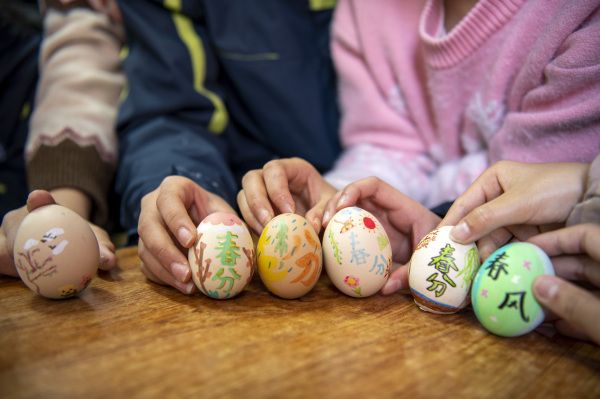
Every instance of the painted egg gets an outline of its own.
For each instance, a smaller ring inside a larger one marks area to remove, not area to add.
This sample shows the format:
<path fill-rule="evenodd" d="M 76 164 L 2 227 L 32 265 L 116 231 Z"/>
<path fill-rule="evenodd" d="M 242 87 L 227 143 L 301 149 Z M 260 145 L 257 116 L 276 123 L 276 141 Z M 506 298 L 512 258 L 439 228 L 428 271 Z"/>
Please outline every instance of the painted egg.
<path fill-rule="evenodd" d="M 391 248 L 388 237 L 381 223 L 369 212 L 358 207 L 348 207 L 337 212 L 330 221 L 324 233 L 323 240 L 323 252 L 326 271 L 333 284 L 342 292 L 353 297 L 367 297 L 376 293 L 381 289 L 389 277 L 391 271 L 392 257 Z"/>
<path fill-rule="evenodd" d="M 409 266 L 409 286 L 415 302 L 421 310 L 441 314 L 456 313 L 468 305 L 470 288 L 474 277 L 480 265 L 478 250 L 475 244 L 463 245 L 455 242 L 450 238 L 449 233 L 453 226 L 444 226 L 430 232 L 418 244 L 411 258 Z"/>
<path fill-rule="evenodd" d="M 14 244 L 14 259 L 17 270 L 24 283 L 32 290 L 42 296 L 55 299 L 71 297 L 84 290 L 89 284 L 96 273 L 99 262 L 99 246 L 96 238 L 88 222 L 75 212 L 63 206 L 52 204 L 35 209 L 23 219 L 17 232 Z"/>
<path fill-rule="evenodd" d="M 261 279 L 268 290 L 279 297 L 290 299 L 301 297 L 312 289 L 318 280 L 322 269 L 322 251 L 319 239 L 313 228 L 304 217 L 286 212 L 275 217 L 266 225 L 259 239 L 257 247 L 257 255 L 258 271 Z"/>
<path fill-rule="evenodd" d="M 541 275 L 554 275 L 554 269 L 548 256 L 538 247 L 529 243 L 520 242 L 506 245 L 497 250 L 488 257 L 482 265 L 474 280 L 471 295 L 472 306 L 479 321 L 487 330 L 499 336 L 512 337 L 523 335 L 538 327 L 543 321 L 545 316 L 544 311 L 533 295 L 532 286 L 535 279 Z"/>
<path fill-rule="evenodd" d="M 188 251 L 188 258 L 192 272 L 192 277 L 195 284 L 202 293 L 212 298 L 219 299 L 231 298 L 239 294 L 251 280 L 254 272 L 254 248 L 252 238 L 246 226 L 236 214 L 222 212 L 216 212 L 207 216 L 197 227 L 197 239 L 195 245 Z"/>

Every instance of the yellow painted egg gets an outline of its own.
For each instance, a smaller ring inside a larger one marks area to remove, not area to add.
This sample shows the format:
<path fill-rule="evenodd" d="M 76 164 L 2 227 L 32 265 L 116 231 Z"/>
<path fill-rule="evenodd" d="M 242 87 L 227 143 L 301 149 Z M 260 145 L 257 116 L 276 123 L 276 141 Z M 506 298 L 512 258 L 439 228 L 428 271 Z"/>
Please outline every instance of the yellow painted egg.
<path fill-rule="evenodd" d="M 281 298 L 290 299 L 301 297 L 310 291 L 318 280 L 322 267 L 322 251 L 319 239 L 313 228 L 304 217 L 295 214 L 285 213 L 275 217 L 266 225 L 259 239 L 257 247 L 257 257 L 258 271 L 261 279 L 268 290 Z"/>
<path fill-rule="evenodd" d="M 323 237 L 323 250 L 325 266 L 329 278 L 340 291 L 352 297 L 366 297 L 374 294 L 381 289 L 389 277 L 392 263 L 392 254 L 388 236 L 380 222 L 369 212 L 358 207 L 348 207 L 337 212 L 328 224 Z"/>
<path fill-rule="evenodd" d="M 88 222 L 75 212 L 65 207 L 52 204 L 35 209 L 24 218 L 17 232 L 14 245 L 14 259 L 17 270 L 23 282 L 32 290 L 42 296 L 55 299 L 71 297 L 84 290 L 89 284 L 96 273 L 99 262 L 99 246 L 96 238 Z"/>
<path fill-rule="evenodd" d="M 238 216 L 232 213 L 216 212 L 207 216 L 197 227 L 197 240 L 194 246 L 188 251 L 188 258 L 192 272 L 192 277 L 195 284 L 202 293 L 212 298 L 219 299 L 231 298 L 239 294 L 253 278 L 255 259 L 253 242 L 247 227 Z"/>

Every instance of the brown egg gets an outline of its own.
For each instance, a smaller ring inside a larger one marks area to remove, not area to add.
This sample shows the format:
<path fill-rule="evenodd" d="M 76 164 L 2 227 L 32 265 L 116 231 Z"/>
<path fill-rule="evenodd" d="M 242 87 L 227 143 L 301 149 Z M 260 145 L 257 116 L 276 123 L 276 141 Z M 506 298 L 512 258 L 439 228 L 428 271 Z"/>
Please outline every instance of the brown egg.
<path fill-rule="evenodd" d="M 24 283 L 33 291 L 45 297 L 54 299 L 71 297 L 85 289 L 91 281 L 97 271 L 99 260 L 99 248 L 97 240 L 88 222 L 76 213 L 65 207 L 58 205 L 47 205 L 33 211 L 24 218 L 17 233 L 14 245 L 14 259 L 17 270 Z"/>

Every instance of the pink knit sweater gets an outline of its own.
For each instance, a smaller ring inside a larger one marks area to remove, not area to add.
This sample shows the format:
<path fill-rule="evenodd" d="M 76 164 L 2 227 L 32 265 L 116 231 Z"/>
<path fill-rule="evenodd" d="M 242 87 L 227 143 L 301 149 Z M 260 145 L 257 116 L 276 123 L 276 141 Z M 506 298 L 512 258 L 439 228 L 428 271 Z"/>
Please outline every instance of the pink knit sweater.
<path fill-rule="evenodd" d="M 534 0 L 482 0 L 447 34 L 443 28 L 443 1 L 340 0 L 337 8 L 333 28 L 332 50 L 339 77 L 339 90 L 342 113 L 341 138 L 345 151 L 326 179 L 338 187 L 360 178 L 375 175 L 428 206 L 455 199 L 491 163 L 504 159 L 528 162 L 591 161 L 600 149 L 600 1 Z"/>

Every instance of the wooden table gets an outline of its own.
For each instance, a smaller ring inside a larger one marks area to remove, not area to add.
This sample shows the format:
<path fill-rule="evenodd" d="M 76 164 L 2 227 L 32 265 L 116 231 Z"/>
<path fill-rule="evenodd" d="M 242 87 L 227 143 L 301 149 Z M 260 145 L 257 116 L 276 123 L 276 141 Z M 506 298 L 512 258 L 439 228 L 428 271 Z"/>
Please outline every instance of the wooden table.
<path fill-rule="evenodd" d="M 45 299 L 28 290 L 18 279 L 0 278 L 0 398 L 133 398 L 203 397 L 274 398 L 444 397 L 451 398 L 480 397 L 507 398 L 600 398 L 600 347 L 558 336 L 550 338 L 535 332 L 519 338 L 505 339 L 490 335 L 480 326 L 471 312 L 442 316 L 421 312 L 407 295 L 355 299 L 344 296 L 323 276 L 314 290 L 300 300 L 283 300 L 270 295 L 256 278 L 242 295 L 232 300 L 220 301 L 201 296 L 186 297 L 172 289 L 147 282 L 139 270 L 135 247 L 118 251 L 119 268 L 99 276 L 79 298 L 59 301 Z"/>

